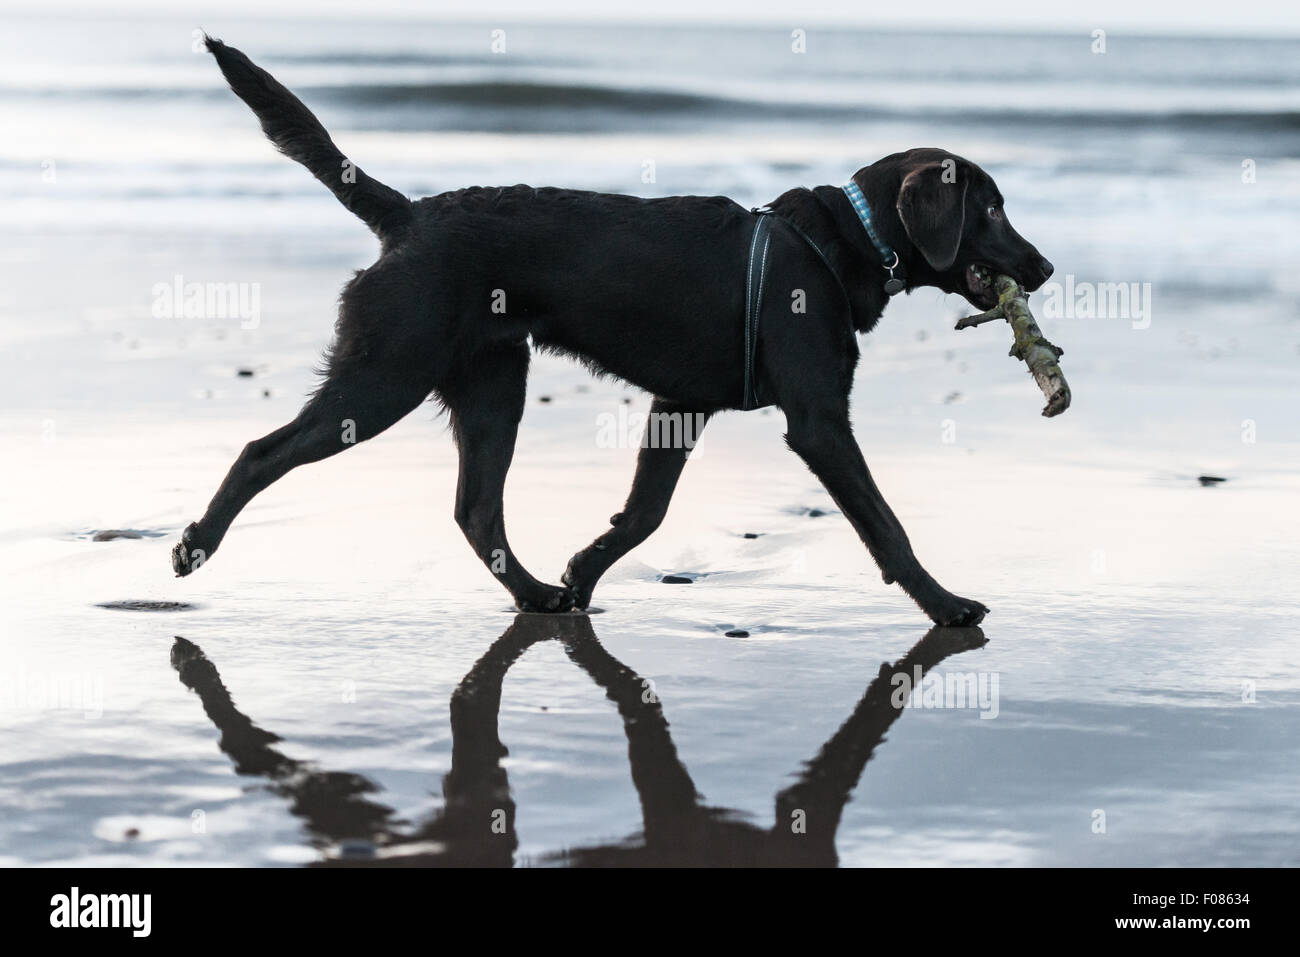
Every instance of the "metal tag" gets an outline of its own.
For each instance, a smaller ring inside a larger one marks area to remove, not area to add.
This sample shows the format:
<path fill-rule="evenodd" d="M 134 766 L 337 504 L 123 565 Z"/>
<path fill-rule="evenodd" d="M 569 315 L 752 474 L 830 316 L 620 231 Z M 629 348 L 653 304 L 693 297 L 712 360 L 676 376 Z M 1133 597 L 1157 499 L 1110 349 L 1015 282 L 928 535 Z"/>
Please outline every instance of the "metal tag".
<path fill-rule="evenodd" d="M 904 290 L 905 284 L 902 279 L 892 277 L 884 283 L 884 290 L 888 296 L 893 296 Z"/>

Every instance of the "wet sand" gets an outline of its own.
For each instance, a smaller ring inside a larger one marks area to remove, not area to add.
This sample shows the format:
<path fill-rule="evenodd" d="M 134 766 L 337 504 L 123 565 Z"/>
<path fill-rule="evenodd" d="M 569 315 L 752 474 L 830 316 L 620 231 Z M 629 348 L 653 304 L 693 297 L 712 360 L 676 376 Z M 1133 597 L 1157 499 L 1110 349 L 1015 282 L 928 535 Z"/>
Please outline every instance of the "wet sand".
<path fill-rule="evenodd" d="M 153 257 L 82 251 L 68 237 L 29 236 L 15 294 L 52 298 L 49 323 L 10 324 L 2 434 L 10 453 L 0 544 L 5 609 L 0 842 L 4 863 L 147 864 L 290 864 L 401 859 L 535 864 L 766 860 L 854 865 L 1296 864 L 1300 659 L 1291 636 L 1297 613 L 1296 424 L 1281 415 L 1292 359 L 1269 345 L 1295 339 L 1285 317 L 1265 313 L 1230 352 L 1213 308 L 1167 302 L 1180 319 L 1136 334 L 1124 324 L 1044 322 L 1044 333 L 1063 347 L 1076 405 L 1058 420 L 1040 419 L 1041 397 L 995 328 L 953 333 L 958 304 L 924 292 L 896 304 L 864 346 L 853 412 L 868 462 L 930 571 L 949 588 L 991 606 L 981 634 L 935 635 L 898 588 L 885 586 L 845 520 L 783 443 L 780 412 L 726 415 L 708 427 L 661 531 L 610 572 L 595 594 L 600 613 L 561 622 L 517 616 L 450 520 L 455 460 L 444 422 L 427 406 L 372 443 L 291 475 L 250 505 L 214 559 L 189 580 L 172 579 L 167 553 L 179 529 L 199 512 L 243 443 L 293 416 L 329 327 L 329 301 L 366 240 L 302 249 L 274 267 L 261 329 L 208 320 L 157 322 L 138 307 L 161 263 L 205 254 L 179 237 L 159 238 Z M 600 416 L 647 409 L 646 398 L 557 360 L 539 359 L 507 493 L 507 526 L 522 561 L 550 581 L 621 505 L 636 451 L 597 443 Z M 975 689 L 965 702 L 932 693 L 902 707 L 880 682 L 919 660 L 945 687 Z M 225 253 L 232 276 L 276 259 L 275 239 Z M 61 283 L 69 261 L 102 263 L 97 284 Z M 1258 419 L 1261 441 L 1241 442 L 1240 419 Z M 803 835 L 789 830 L 797 810 L 809 811 Z M 140 533 L 96 542 L 104 529 Z M 1200 473 L 1229 479 L 1203 488 Z"/>

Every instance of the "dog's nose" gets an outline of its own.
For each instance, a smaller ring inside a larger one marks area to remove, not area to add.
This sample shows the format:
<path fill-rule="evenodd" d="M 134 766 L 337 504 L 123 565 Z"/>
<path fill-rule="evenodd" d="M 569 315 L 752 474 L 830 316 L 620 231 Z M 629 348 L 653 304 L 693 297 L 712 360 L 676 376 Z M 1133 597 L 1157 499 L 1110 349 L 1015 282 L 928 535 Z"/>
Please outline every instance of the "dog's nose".
<path fill-rule="evenodd" d="M 1052 263 L 1044 257 L 1040 257 L 1039 267 L 1045 281 L 1050 278 L 1054 271 L 1054 267 Z"/>

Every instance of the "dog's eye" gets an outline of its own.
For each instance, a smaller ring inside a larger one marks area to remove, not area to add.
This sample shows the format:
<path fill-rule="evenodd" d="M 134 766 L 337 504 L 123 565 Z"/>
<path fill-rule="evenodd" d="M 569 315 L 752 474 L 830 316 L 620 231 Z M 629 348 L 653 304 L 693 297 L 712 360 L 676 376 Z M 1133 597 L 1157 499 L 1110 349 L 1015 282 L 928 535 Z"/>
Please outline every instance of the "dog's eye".
<path fill-rule="evenodd" d="M 988 206 L 986 211 L 989 217 L 996 220 L 1000 218 L 1001 212 L 998 206 L 994 205 Z"/>

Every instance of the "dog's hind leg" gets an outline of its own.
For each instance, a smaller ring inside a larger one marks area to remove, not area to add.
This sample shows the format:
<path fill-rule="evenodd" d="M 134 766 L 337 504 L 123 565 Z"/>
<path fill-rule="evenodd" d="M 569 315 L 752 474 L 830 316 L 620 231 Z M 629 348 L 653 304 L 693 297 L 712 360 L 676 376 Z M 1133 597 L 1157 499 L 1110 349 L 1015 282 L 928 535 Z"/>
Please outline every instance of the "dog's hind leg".
<path fill-rule="evenodd" d="M 440 392 L 449 410 L 460 459 L 454 518 L 478 556 L 509 591 L 520 611 L 565 612 L 574 606 L 570 590 L 540 582 L 526 571 L 509 546 L 504 525 L 503 498 L 505 481 L 513 456 L 518 425 L 524 409 L 529 352 L 528 345 L 521 344 L 492 348 L 475 355 L 464 367 L 464 371 Z"/>
<path fill-rule="evenodd" d="M 710 414 L 689 409 L 673 402 L 656 398 L 653 403 L 631 490 L 623 510 L 609 519 L 613 527 L 571 558 L 562 580 L 574 591 L 577 607 L 587 608 L 597 581 L 618 560 L 649 537 L 661 524 L 686 461 Z"/>
<path fill-rule="evenodd" d="M 360 363 L 353 361 L 332 372 L 294 421 L 247 445 L 234 463 L 200 520 L 188 526 L 172 553 L 172 565 L 178 576 L 186 576 L 212 557 L 236 516 L 252 498 L 296 467 L 331 456 L 379 434 L 417 407 L 430 393 L 426 377 L 404 374 L 407 370 L 373 362 Z"/>

